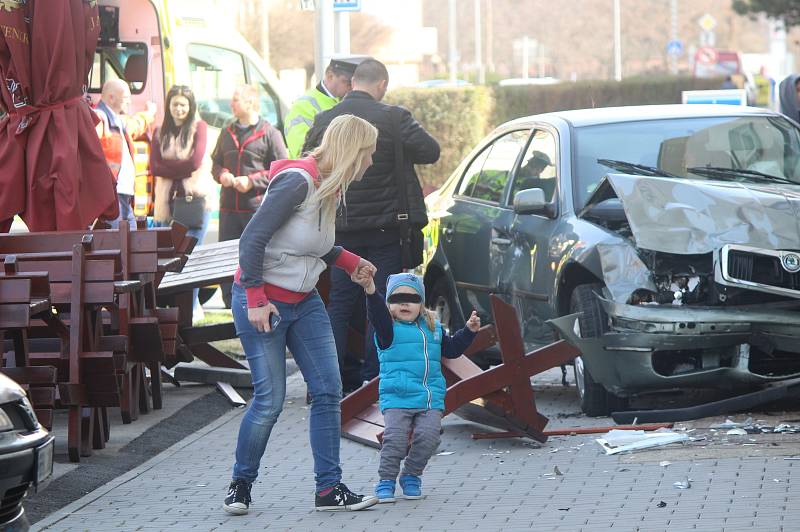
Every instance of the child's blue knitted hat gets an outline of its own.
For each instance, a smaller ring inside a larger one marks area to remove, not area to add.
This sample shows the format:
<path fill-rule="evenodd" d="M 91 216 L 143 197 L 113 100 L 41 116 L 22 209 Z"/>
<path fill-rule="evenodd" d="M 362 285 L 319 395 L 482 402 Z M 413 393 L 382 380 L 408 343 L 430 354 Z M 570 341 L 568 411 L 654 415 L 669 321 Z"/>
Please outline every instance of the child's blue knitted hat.
<path fill-rule="evenodd" d="M 409 286 L 416 290 L 424 302 L 425 300 L 425 288 L 422 278 L 412 273 L 401 273 L 390 275 L 387 280 L 386 295 L 387 299 L 398 286 Z"/>

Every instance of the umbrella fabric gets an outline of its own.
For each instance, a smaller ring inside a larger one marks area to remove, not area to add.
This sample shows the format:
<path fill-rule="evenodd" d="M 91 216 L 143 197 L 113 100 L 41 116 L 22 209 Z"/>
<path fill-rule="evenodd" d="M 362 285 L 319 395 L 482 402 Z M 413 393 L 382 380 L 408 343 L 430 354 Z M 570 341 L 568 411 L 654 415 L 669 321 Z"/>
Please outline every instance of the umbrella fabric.
<path fill-rule="evenodd" d="M 0 97 L 9 114 L 0 126 L 0 230 L 6 230 L 15 214 L 20 214 L 31 231 L 62 230 L 87 228 L 97 217 L 114 218 L 119 213 L 113 177 L 107 165 L 94 127 L 96 120 L 85 97 L 85 83 L 92 64 L 100 27 L 96 0 L 0 0 Z"/>

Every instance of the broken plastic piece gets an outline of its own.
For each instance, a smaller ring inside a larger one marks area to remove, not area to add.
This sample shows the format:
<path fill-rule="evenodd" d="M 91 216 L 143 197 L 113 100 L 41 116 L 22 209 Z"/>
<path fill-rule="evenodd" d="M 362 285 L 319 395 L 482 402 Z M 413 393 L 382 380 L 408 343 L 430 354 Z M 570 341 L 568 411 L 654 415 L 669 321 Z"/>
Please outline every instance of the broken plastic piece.
<path fill-rule="evenodd" d="M 685 489 L 689 489 L 691 487 L 691 483 L 689 479 L 684 480 L 686 481 L 679 481 L 674 483 L 673 486 L 677 489 L 681 489 L 681 490 Z"/>
<path fill-rule="evenodd" d="M 733 428 L 735 429 L 731 429 L 726 432 L 727 435 L 734 435 L 743 436 L 748 434 L 747 431 L 741 428 Z"/>
<path fill-rule="evenodd" d="M 612 430 L 603 437 L 595 440 L 605 451 L 607 455 L 611 455 L 629 451 L 633 451 L 675 443 L 689 440 L 689 436 L 685 434 L 681 434 L 670 431 L 657 431 L 649 433 L 642 431 L 628 431 Z"/>
<path fill-rule="evenodd" d="M 660 501 L 657 505 L 658 508 L 663 508 L 667 506 L 667 503 L 663 501 Z"/>
<path fill-rule="evenodd" d="M 661 461 L 659 464 L 659 466 L 664 467 L 666 467 L 672 464 L 672 462 L 668 461 Z"/>

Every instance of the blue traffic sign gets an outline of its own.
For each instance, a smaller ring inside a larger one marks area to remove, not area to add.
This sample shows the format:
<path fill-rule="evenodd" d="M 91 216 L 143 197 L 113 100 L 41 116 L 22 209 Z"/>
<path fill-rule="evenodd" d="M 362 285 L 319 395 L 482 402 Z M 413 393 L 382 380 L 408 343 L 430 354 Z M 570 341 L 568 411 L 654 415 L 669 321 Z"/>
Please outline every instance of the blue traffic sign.
<path fill-rule="evenodd" d="M 334 5 L 333 10 L 338 12 L 349 11 L 355 12 L 357 11 L 361 11 L 361 0 L 354 0 L 350 1 L 334 1 Z"/>
<path fill-rule="evenodd" d="M 677 40 L 671 40 L 667 45 L 666 50 L 669 55 L 676 56 L 680 56 L 683 52 L 683 45 L 681 41 Z"/>

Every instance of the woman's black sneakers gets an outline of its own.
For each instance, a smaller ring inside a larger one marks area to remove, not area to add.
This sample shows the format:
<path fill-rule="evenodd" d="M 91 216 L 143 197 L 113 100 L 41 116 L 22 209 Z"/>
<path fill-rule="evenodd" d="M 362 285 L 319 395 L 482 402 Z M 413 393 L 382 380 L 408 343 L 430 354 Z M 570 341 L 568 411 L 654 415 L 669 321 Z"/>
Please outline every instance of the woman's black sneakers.
<path fill-rule="evenodd" d="M 316 494 L 315 503 L 315 509 L 318 511 L 354 511 L 366 509 L 378 503 L 378 497 L 359 495 L 352 492 L 342 483 L 340 482 L 324 495 Z"/>
<path fill-rule="evenodd" d="M 250 492 L 251 488 L 251 484 L 243 480 L 233 480 L 229 486 L 228 494 L 224 501 L 223 507 L 226 512 L 235 515 L 243 515 L 247 514 L 251 500 Z"/>

